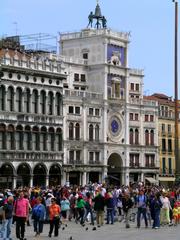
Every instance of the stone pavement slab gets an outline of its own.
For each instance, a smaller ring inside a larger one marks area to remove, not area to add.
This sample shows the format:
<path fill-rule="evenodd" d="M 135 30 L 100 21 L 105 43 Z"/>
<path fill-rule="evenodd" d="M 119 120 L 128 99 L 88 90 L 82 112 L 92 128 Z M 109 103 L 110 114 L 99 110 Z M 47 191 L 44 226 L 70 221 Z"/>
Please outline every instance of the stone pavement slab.
<path fill-rule="evenodd" d="M 61 227 L 59 230 L 59 237 L 53 237 L 49 238 L 48 236 L 49 228 L 49 224 L 44 224 L 43 232 L 41 236 L 37 238 L 33 237 L 35 234 L 32 226 L 26 226 L 26 232 L 25 237 L 29 240 L 36 239 L 41 240 L 50 239 L 55 240 L 53 239 L 70 240 L 106 240 L 104 239 L 111 240 L 126 240 L 124 239 L 131 240 L 180 240 L 180 225 L 175 227 L 175 226 L 170 227 L 166 226 L 156 230 L 150 227 L 146 229 L 143 223 L 140 229 L 137 229 L 134 223 L 132 223 L 130 228 L 126 229 L 124 223 L 115 222 L 114 225 L 108 224 L 110 225 L 105 225 L 99 228 L 96 227 L 95 231 L 92 230 L 93 226 L 88 223 L 83 227 L 79 224 L 72 222 L 68 222 L 68 227 Z M 12 239 L 14 240 L 16 239 L 15 234 L 15 225 L 12 228 Z"/>

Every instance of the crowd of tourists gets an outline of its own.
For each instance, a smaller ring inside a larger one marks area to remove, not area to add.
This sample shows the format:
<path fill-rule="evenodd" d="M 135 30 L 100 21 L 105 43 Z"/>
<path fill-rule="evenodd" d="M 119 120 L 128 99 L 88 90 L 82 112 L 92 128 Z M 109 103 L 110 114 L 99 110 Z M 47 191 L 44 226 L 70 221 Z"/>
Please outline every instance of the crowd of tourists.
<path fill-rule="evenodd" d="M 93 231 L 98 227 L 103 227 L 104 224 L 113 224 L 116 222 L 122 222 L 126 228 L 130 228 L 130 221 L 135 221 L 136 227 L 140 228 L 142 224 L 147 228 L 159 229 L 163 225 L 176 226 L 180 223 L 180 187 L 175 187 L 168 189 L 158 186 L 144 186 L 142 182 L 137 185 L 118 187 L 95 183 L 84 186 L 59 186 L 48 188 L 43 188 L 37 187 L 29 188 L 25 187 L 12 190 L 10 189 L 0 189 L 0 239 L 11 239 L 11 228 L 13 223 L 15 225 L 16 239 L 25 240 L 25 227 L 33 223 L 35 237 L 38 237 L 43 231 L 43 224 L 49 224 L 49 237 L 53 236 L 56 237 L 59 235 L 59 228 L 65 228 L 70 220 L 76 223 L 84 227 L 87 223 L 92 225 Z"/>

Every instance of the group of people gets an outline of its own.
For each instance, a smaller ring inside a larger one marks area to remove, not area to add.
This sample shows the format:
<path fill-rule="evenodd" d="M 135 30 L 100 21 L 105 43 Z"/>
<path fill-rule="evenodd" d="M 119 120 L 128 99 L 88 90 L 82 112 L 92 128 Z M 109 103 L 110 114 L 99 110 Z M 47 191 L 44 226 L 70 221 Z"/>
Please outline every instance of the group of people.
<path fill-rule="evenodd" d="M 37 238 L 43 231 L 43 224 L 49 224 L 49 232 L 48 236 L 51 237 L 53 233 L 56 238 L 59 234 L 59 228 L 62 223 L 66 227 L 69 221 L 73 221 L 77 224 L 80 223 L 83 227 L 88 220 L 95 230 L 96 229 L 95 222 L 98 228 L 106 224 L 114 224 L 115 221 L 124 221 L 126 229 L 130 227 L 130 222 L 133 211 L 136 216 L 136 227 L 140 229 L 142 218 L 144 218 L 145 226 L 146 228 L 151 226 L 152 228 L 157 229 L 166 224 L 171 225 L 176 225 L 180 223 L 180 189 L 178 187 L 166 190 L 164 188 L 156 186 L 144 186 L 141 184 L 137 186 L 128 186 L 114 187 L 96 183 L 82 187 L 74 186 L 76 187 L 59 186 L 46 189 L 37 187 L 29 188 L 23 188 L 12 190 L 8 189 L 4 190 L 0 189 L 0 238 L 11 239 L 11 227 L 13 223 L 16 225 L 16 237 L 21 240 L 25 240 L 25 231 L 26 221 L 29 225 L 30 216 L 32 218 L 35 235 Z"/>

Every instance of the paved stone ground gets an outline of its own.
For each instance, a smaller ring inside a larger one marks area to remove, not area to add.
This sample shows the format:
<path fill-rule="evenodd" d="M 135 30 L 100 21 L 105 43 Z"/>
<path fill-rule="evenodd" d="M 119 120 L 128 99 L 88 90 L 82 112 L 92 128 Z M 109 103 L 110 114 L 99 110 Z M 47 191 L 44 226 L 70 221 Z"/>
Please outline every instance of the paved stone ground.
<path fill-rule="evenodd" d="M 38 240 L 43 239 L 52 239 L 71 240 L 69 239 L 76 240 L 114 240 L 126 240 L 124 239 L 133 240 L 180 240 L 180 225 L 171 227 L 167 226 L 162 227 L 159 229 L 155 230 L 150 227 L 146 228 L 144 226 L 144 221 L 140 229 L 137 229 L 135 223 L 131 223 L 131 227 L 127 230 L 124 223 L 115 222 L 114 225 L 105 225 L 99 228 L 94 231 L 91 229 L 93 228 L 88 222 L 83 228 L 81 225 L 74 222 L 68 222 L 68 226 L 63 230 L 63 225 L 59 230 L 59 236 L 55 238 L 56 237 L 49 238 L 48 236 L 49 228 L 49 224 L 44 224 L 44 229 L 42 235 L 38 238 L 33 237 L 35 233 L 33 231 L 33 226 L 27 227 L 26 225 L 26 232 L 25 236 L 27 240 L 38 239 Z M 12 239 L 14 240 L 16 239 L 15 234 L 15 225 L 12 228 Z"/>

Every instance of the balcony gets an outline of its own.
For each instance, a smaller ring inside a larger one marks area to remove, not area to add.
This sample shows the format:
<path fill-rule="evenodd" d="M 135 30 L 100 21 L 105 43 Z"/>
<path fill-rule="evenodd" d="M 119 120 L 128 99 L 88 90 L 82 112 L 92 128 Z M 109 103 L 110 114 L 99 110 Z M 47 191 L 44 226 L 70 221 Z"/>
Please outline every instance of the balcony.
<path fill-rule="evenodd" d="M 159 176 L 164 176 L 162 177 L 170 176 L 174 176 L 175 174 L 175 170 L 173 169 L 160 169 L 159 174 Z"/>
<path fill-rule="evenodd" d="M 50 152 L 52 151 L 45 152 L 35 151 L 37 152 L 31 151 L 24 151 L 26 150 L 20 151 L 15 151 L 1 150 L 0 153 L 0 159 L 3 161 L 22 161 L 26 162 L 31 161 L 52 161 L 50 162 L 57 161 L 61 161 L 64 159 L 62 158 L 63 152 Z"/>

